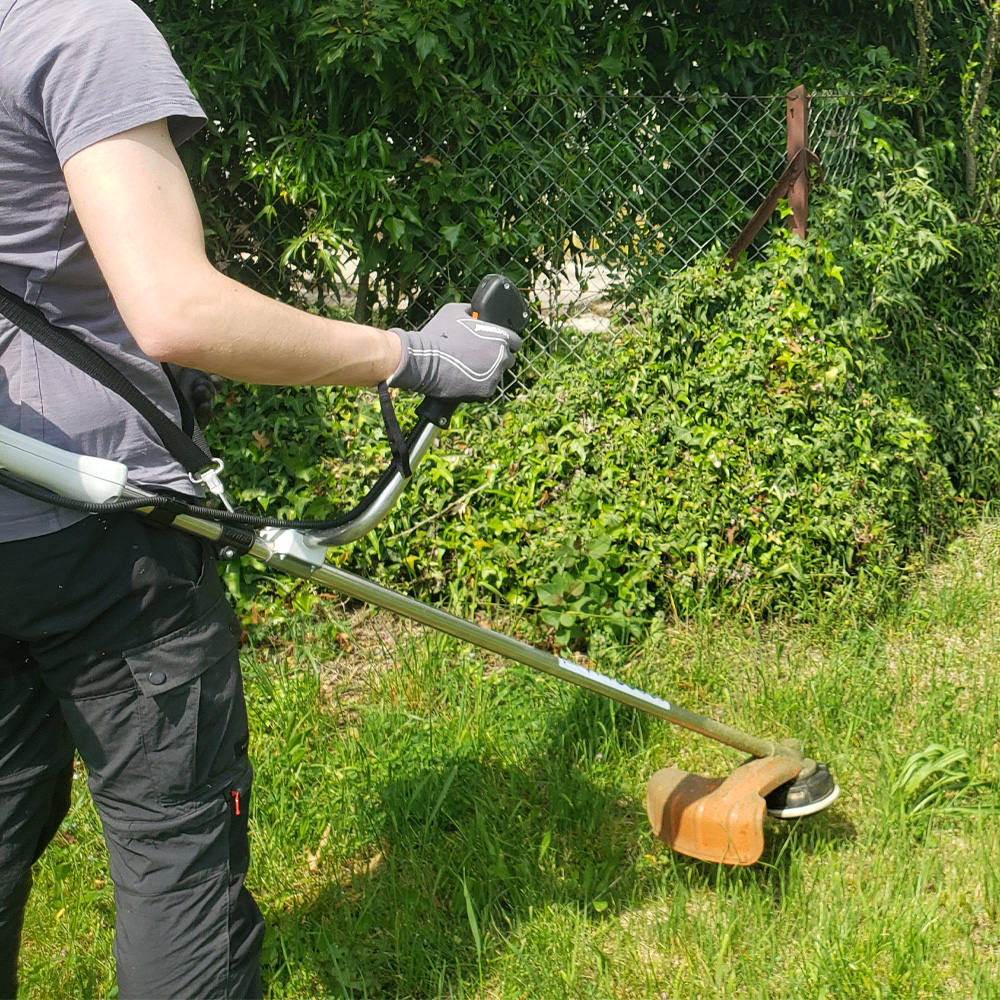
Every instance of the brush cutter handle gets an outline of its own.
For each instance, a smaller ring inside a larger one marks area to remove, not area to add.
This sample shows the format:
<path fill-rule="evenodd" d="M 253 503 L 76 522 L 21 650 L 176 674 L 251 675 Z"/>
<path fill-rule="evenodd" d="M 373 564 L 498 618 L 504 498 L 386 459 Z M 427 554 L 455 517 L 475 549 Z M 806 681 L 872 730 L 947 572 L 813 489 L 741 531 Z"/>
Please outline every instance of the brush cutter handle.
<path fill-rule="evenodd" d="M 498 325 L 518 333 L 526 326 L 528 315 L 527 305 L 519 290 L 510 280 L 499 274 L 489 274 L 481 280 L 472 298 L 471 306 L 473 318 Z M 447 427 L 461 400 L 432 397 L 423 398 L 416 411 L 419 417 L 440 428 Z"/>
<path fill-rule="evenodd" d="M 405 442 L 393 415 L 390 436 L 394 427 L 397 440 L 393 440 L 394 461 L 360 502 L 345 514 L 321 521 L 293 522 L 253 516 L 241 511 L 218 510 L 187 508 L 189 520 L 218 521 L 217 529 L 239 533 L 236 544 L 226 546 L 234 555 L 247 549 L 252 531 L 271 527 L 282 535 L 296 534 L 315 550 L 345 544 L 358 539 L 375 527 L 395 504 L 410 478 L 411 470 L 428 451 L 439 428 L 447 427 L 461 399 L 425 397 L 418 407 L 416 424 Z M 160 508 L 160 523 L 166 523 L 164 498 L 127 484 L 125 467 L 106 460 L 98 471 L 103 475 L 114 465 L 114 481 L 96 483 L 95 462 L 37 442 L 29 442 L 28 438 L 8 431 L 9 443 L 0 435 L 0 465 L 20 476 L 46 491 L 52 489 L 82 505 L 73 509 L 94 510 L 95 503 L 105 508 L 149 511 L 132 501 L 150 500 L 150 508 Z M 473 296 L 470 309 L 473 318 L 517 333 L 525 328 L 528 316 L 526 303 L 515 285 L 501 274 L 490 274 L 481 281 Z M 114 504 L 127 495 L 128 507 Z"/>
<path fill-rule="evenodd" d="M 430 447 L 439 429 L 447 427 L 461 400 L 425 396 L 417 408 L 417 420 L 405 443 L 405 449 L 410 468 L 405 471 L 397 465 L 390 467 L 357 506 L 334 525 L 314 529 L 302 528 L 311 545 L 330 547 L 344 545 L 356 540 L 371 531 L 392 508 L 405 488 L 412 468 L 416 466 Z M 519 332 L 527 324 L 528 312 L 526 302 L 513 282 L 499 274 L 491 274 L 481 280 L 472 298 L 471 307 L 473 317 Z"/>

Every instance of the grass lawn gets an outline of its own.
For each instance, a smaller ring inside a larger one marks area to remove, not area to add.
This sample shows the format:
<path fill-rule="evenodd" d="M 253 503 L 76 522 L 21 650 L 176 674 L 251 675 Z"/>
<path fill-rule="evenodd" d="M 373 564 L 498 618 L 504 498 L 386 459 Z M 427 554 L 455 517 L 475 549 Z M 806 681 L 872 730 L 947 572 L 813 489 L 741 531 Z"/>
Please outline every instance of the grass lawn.
<path fill-rule="evenodd" d="M 336 618 L 337 607 L 255 628 L 244 659 L 257 778 L 252 809 L 254 861 L 249 880 L 269 923 L 264 952 L 266 986 L 272 998 L 344 997 L 613 998 L 1000 998 L 1000 692 L 995 677 L 1000 645 L 1000 526 L 989 524 L 958 542 L 900 611 L 874 624 L 855 624 L 836 612 L 808 626 L 653 622 L 642 650 L 613 650 L 596 666 L 619 678 L 760 735 L 803 738 L 808 753 L 829 764 L 843 790 L 836 806 L 812 819 L 767 822 L 765 856 L 751 869 L 727 869 L 677 856 L 651 838 L 644 810 L 645 780 L 668 763 L 707 774 L 729 772 L 740 755 L 569 686 L 368 611 Z M 99 830 L 81 775 L 71 818 L 39 864 L 25 931 L 22 998 L 114 996 L 111 948 L 113 905 Z"/>

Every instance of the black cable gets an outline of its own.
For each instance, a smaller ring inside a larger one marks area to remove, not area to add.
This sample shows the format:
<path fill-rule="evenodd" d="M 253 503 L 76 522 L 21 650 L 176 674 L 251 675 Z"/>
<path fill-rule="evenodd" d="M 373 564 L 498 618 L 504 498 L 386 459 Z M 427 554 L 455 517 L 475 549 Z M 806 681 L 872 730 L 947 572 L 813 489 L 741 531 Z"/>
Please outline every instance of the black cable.
<path fill-rule="evenodd" d="M 64 497 L 38 485 L 29 483 L 0 470 L 0 484 L 32 499 L 68 509 L 89 513 L 123 513 L 151 507 L 172 507 L 176 513 L 186 514 L 205 520 L 257 529 L 264 528 L 290 528 L 310 531 L 335 529 L 353 521 L 370 507 L 388 481 L 396 473 L 393 466 L 385 470 L 365 497 L 350 511 L 334 518 L 322 520 L 286 520 L 249 514 L 243 511 L 232 511 L 210 507 L 182 499 L 176 495 L 152 494 L 148 497 L 105 502 L 88 502 Z"/>
<path fill-rule="evenodd" d="M 0 470 L 0 484 L 32 499 L 73 510 L 90 513 L 108 513 L 133 511 L 142 507 L 165 506 L 174 502 L 173 498 L 157 495 L 146 498 L 136 498 L 125 500 L 105 502 L 84 501 L 63 497 L 41 486 L 27 482 Z"/>

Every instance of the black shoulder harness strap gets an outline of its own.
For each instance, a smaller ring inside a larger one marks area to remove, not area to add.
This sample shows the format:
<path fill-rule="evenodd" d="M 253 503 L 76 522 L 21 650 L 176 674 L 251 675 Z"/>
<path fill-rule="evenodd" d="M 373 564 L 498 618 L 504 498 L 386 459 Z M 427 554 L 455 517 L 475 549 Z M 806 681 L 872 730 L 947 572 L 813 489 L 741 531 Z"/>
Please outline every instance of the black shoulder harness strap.
<path fill-rule="evenodd" d="M 122 373 L 93 349 L 73 334 L 50 323 L 40 311 L 0 285 L 0 313 L 26 333 L 119 396 L 147 420 L 170 454 L 197 480 L 204 471 L 217 465 L 216 460 L 191 440 L 194 418 L 189 405 L 182 395 L 168 366 L 162 366 L 180 406 L 183 427 L 179 427 Z M 409 448 L 397 421 L 388 388 L 384 382 L 378 386 L 381 410 L 395 464 L 405 478 L 410 478 Z"/>
<path fill-rule="evenodd" d="M 52 325 L 40 311 L 0 286 L 0 313 L 26 333 L 71 364 L 92 377 L 132 406 L 151 426 L 169 452 L 193 477 L 216 464 L 214 459 L 194 442 L 189 433 L 175 423 L 125 376 L 92 348 L 71 333 Z M 171 384 L 178 399 L 185 425 L 194 426 L 190 410 L 171 377 Z"/>

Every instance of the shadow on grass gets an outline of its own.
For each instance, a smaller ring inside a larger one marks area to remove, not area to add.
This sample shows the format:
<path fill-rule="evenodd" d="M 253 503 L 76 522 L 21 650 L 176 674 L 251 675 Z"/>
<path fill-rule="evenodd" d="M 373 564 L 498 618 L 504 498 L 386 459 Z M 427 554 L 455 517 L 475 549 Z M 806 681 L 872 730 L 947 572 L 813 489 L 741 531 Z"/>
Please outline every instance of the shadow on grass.
<path fill-rule="evenodd" d="M 735 881 L 758 887 L 779 911 L 793 854 L 825 851 L 854 835 L 848 822 L 825 827 L 817 818 L 783 824 L 768 820 L 767 847 L 761 863 L 748 869 L 725 869 L 672 854 L 651 838 L 642 797 L 646 774 L 629 776 L 629 766 L 646 767 L 641 750 L 646 722 L 641 713 L 596 703 L 594 696 L 575 691 L 564 711 L 548 719 L 545 735 L 527 759 L 506 759 L 486 733 L 474 745 L 440 754 L 425 765 L 391 770 L 357 801 L 357 818 L 373 853 L 307 901 L 278 915 L 275 940 L 324 985 L 324 995 L 343 997 L 425 997 L 473 993 L 493 976 L 497 960 L 523 937 L 527 925 L 539 919 L 541 936 L 567 925 L 579 930 L 663 897 L 677 881 L 712 889 Z M 278 949 L 273 947 L 268 963 L 280 978 Z M 621 752 L 594 751 L 611 744 Z"/>

